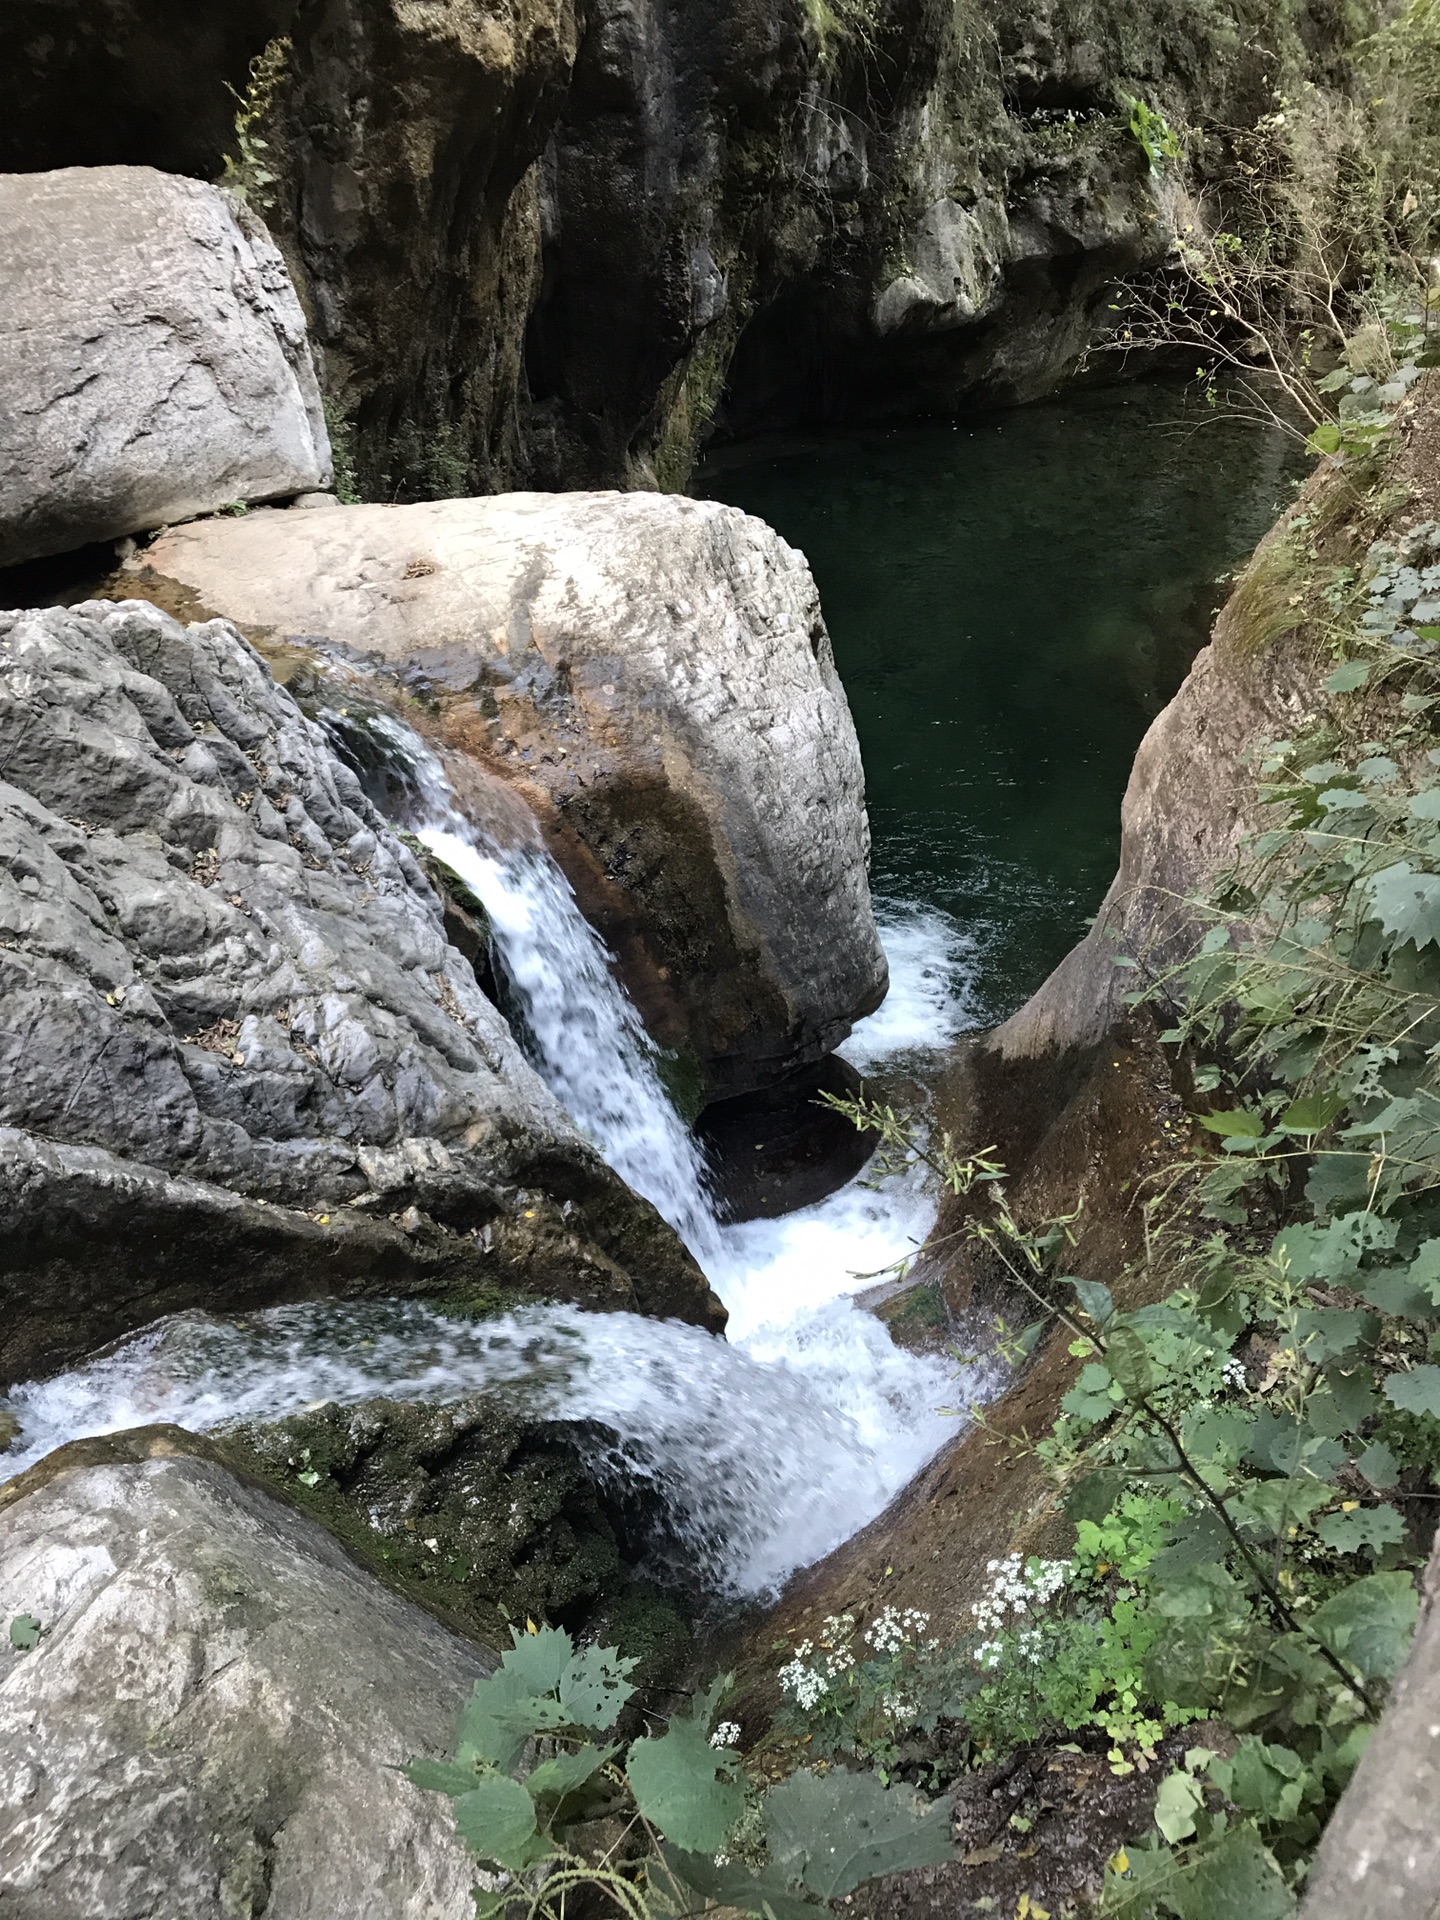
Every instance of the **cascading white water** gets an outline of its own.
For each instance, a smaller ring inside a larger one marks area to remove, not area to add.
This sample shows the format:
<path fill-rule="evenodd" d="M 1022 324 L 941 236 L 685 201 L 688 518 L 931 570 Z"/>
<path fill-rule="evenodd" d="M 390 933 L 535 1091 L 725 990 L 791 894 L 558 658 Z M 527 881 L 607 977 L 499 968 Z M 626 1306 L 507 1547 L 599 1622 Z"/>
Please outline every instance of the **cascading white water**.
<path fill-rule="evenodd" d="M 709 1203 L 700 1153 L 666 1093 L 653 1047 L 563 875 L 544 853 L 480 843 L 455 806 L 439 763 L 408 729 L 386 723 L 425 814 L 418 835 L 481 899 L 539 1070 L 606 1159 L 674 1225 L 731 1312 L 728 1342 L 675 1323 L 546 1307 L 473 1326 L 415 1306 L 285 1308 L 228 1322 L 201 1315 L 178 1315 L 75 1373 L 15 1389 L 8 1403 L 21 1420 L 21 1441 L 0 1459 L 0 1480 L 67 1439 L 162 1419 L 202 1431 L 234 1421 L 271 1419 L 331 1400 L 348 1405 L 374 1396 L 444 1401 L 502 1387 L 536 1416 L 592 1422 L 616 1439 L 596 1442 L 596 1472 L 658 1489 L 697 1569 L 717 1591 L 763 1593 L 871 1520 L 956 1428 L 953 1410 L 983 1399 L 994 1382 L 985 1368 L 958 1382 L 946 1364 L 897 1349 L 883 1325 L 849 1298 L 861 1280 L 915 1251 L 928 1231 L 936 1203 L 914 1174 L 870 1185 L 863 1176 L 823 1202 L 782 1219 L 722 1226 Z M 893 978 L 883 1010 L 859 1026 L 844 1051 L 866 1068 L 946 1044 L 962 1021 L 957 934 L 940 915 L 899 911 L 881 921 Z"/>
<path fill-rule="evenodd" d="M 706 1193 L 702 1157 L 660 1080 L 655 1053 L 633 1004 L 613 977 L 605 947 L 581 913 L 565 875 L 547 855 L 523 850 L 482 850 L 465 834 L 433 823 L 419 829 L 418 836 L 483 903 L 508 981 L 522 1008 L 541 1072 L 577 1125 L 629 1185 L 653 1203 L 707 1269 L 719 1248 L 716 1224 Z"/>

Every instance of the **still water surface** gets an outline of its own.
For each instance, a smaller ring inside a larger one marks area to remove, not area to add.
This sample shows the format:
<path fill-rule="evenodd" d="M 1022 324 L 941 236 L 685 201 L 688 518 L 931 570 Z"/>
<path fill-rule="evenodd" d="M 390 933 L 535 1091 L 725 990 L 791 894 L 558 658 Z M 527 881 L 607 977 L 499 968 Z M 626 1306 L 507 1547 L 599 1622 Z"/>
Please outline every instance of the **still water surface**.
<path fill-rule="evenodd" d="M 759 514 L 810 559 L 866 760 L 877 897 L 951 915 L 961 939 L 965 1002 L 976 1025 L 994 1022 L 1018 1006 L 1073 943 L 1100 902 L 1118 863 L 1120 802 L 1138 742 L 1203 643 L 1224 586 L 1290 497 L 1298 469 L 1292 442 L 1278 432 L 1211 415 L 1170 385 L 1092 392 L 998 416 L 830 435 L 800 446 L 732 450 L 702 467 L 695 491 Z"/>

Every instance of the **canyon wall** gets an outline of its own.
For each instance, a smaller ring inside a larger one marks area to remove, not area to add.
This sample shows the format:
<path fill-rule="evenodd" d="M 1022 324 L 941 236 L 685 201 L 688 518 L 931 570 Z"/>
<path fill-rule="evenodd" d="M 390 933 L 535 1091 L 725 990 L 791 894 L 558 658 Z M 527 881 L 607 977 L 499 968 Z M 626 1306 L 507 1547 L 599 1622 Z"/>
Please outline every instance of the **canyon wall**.
<path fill-rule="evenodd" d="M 390 499 L 555 486 L 683 485 L 698 441 L 715 425 L 725 432 L 1031 397 L 1071 371 L 1098 327 L 1114 280 L 1163 261 L 1173 244 L 1176 208 L 1127 127 L 1126 96 L 1140 96 L 1187 129 L 1201 180 L 1227 165 L 1231 137 L 1304 83 L 1335 84 L 1369 15 L 1350 0 L 1232 0 L 1228 7 L 1080 0 L 690 0 L 274 0 L 193 11 L 164 0 L 17 0 L 0 23 L 0 71 L 9 76 L 0 169 L 123 162 L 218 178 L 227 164 L 289 257 L 325 367 L 343 474 L 367 497 Z M 293 48 L 258 96 L 243 148 L 232 124 L 250 61 L 281 35 Z"/>

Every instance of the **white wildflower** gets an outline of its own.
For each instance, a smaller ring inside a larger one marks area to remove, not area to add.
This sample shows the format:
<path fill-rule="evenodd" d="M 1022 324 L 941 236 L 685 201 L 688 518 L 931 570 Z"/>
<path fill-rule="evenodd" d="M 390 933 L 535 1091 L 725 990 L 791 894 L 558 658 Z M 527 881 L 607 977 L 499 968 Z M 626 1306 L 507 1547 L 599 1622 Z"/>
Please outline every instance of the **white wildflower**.
<path fill-rule="evenodd" d="M 802 1711 L 810 1711 L 828 1690 L 829 1683 L 825 1676 L 800 1657 L 796 1657 L 780 1670 L 778 1680 L 781 1690 L 795 1701 Z M 801 1651 L 810 1646 L 810 1642 L 804 1642 Z"/>
<path fill-rule="evenodd" d="M 710 1745 L 714 1748 L 726 1748 L 734 1746 L 738 1743 L 741 1730 L 738 1723 L 725 1721 L 718 1724 L 710 1738 Z"/>
<path fill-rule="evenodd" d="M 1243 1387 L 1247 1386 L 1247 1376 L 1244 1363 L 1232 1355 L 1223 1362 L 1222 1376 L 1225 1383 L 1230 1386 Z"/>

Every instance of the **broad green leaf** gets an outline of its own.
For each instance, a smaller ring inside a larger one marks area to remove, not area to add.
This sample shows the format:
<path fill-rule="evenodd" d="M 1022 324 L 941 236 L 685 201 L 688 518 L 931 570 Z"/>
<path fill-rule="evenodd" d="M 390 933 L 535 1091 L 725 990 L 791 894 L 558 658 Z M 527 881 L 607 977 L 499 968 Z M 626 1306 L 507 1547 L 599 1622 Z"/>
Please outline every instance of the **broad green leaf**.
<path fill-rule="evenodd" d="M 1339 1367 L 1328 1368 L 1306 1404 L 1307 1421 L 1314 1432 L 1331 1438 L 1355 1434 L 1379 1409 L 1373 1374 L 1367 1366 L 1359 1365 L 1351 1372 Z"/>
<path fill-rule="evenodd" d="M 436 1791 L 454 1797 L 469 1792 L 476 1786 L 478 1777 L 475 1767 L 423 1759 L 410 1760 L 404 1771 L 411 1784 L 425 1791 Z"/>
<path fill-rule="evenodd" d="M 1326 693 L 1357 693 L 1371 679 L 1371 671 L 1364 660 L 1346 660 L 1343 666 L 1337 666 L 1325 684 Z M 1331 426 L 1317 429 L 1317 439 L 1322 432 L 1335 435 L 1336 443 L 1333 447 L 1323 447 L 1324 453 L 1334 453 L 1340 444 L 1340 430 Z"/>
<path fill-rule="evenodd" d="M 561 1672 L 557 1694 L 568 1723 L 602 1733 L 613 1726 L 621 1710 L 633 1695 L 634 1689 L 628 1682 L 628 1676 L 637 1664 L 637 1657 L 620 1656 L 614 1649 L 589 1646 L 573 1653 Z"/>
<path fill-rule="evenodd" d="M 1292 1819 L 1300 1808 L 1306 1785 L 1304 1763 L 1292 1749 L 1245 1735 L 1232 1759 L 1212 1761 L 1209 1771 L 1212 1781 L 1243 1811 L 1273 1822 Z"/>
<path fill-rule="evenodd" d="M 1202 1510 L 1176 1526 L 1172 1531 L 1171 1542 L 1151 1561 L 1144 1574 L 1145 1582 L 1156 1587 L 1168 1586 L 1189 1576 L 1198 1567 L 1222 1560 L 1232 1544 L 1219 1517 L 1212 1511 Z"/>
<path fill-rule="evenodd" d="M 1214 1133 L 1228 1139 L 1259 1139 L 1267 1131 L 1263 1117 L 1248 1110 L 1238 1109 L 1220 1113 L 1195 1115 L 1201 1126 Z"/>
<path fill-rule="evenodd" d="M 1097 1524 L 1107 1518 L 1117 1505 L 1125 1490 L 1126 1476 L 1118 1471 L 1101 1470 L 1088 1475 L 1069 1490 L 1065 1497 L 1064 1508 L 1067 1517 L 1074 1525 L 1086 1521 Z"/>
<path fill-rule="evenodd" d="M 462 1765 L 481 1758 L 506 1773 L 516 1765 L 531 1733 L 546 1724 L 546 1702 L 530 1692 L 521 1674 L 503 1665 L 492 1675 L 475 1683 L 471 1699 L 462 1710 L 457 1727 L 457 1759 Z"/>
<path fill-rule="evenodd" d="M 665 1863 L 674 1876 L 697 1895 L 722 1907 L 772 1920 L 824 1920 L 825 1909 L 789 1891 L 783 1879 L 774 1872 L 755 1873 L 737 1861 L 719 1867 L 712 1854 L 686 1852 L 667 1844 L 662 1850 Z"/>
<path fill-rule="evenodd" d="M 1344 1109 L 1346 1104 L 1345 1095 L 1311 1095 L 1295 1101 L 1274 1124 L 1278 1131 L 1309 1136 L 1322 1131 L 1332 1123 Z"/>
<path fill-rule="evenodd" d="M 1152 1386 L 1153 1374 L 1149 1353 L 1144 1336 L 1133 1326 L 1128 1324 L 1112 1325 L 1106 1336 L 1105 1366 L 1131 1400 L 1142 1400 Z"/>
<path fill-rule="evenodd" d="M 523 1783 L 535 1800 L 552 1799 L 558 1802 L 588 1783 L 618 1752 L 618 1747 L 597 1748 L 587 1744 L 574 1752 L 563 1752 L 535 1767 Z"/>
<path fill-rule="evenodd" d="M 40 1643 L 43 1631 L 40 1621 L 30 1614 L 21 1614 L 11 1619 L 8 1631 L 9 1642 L 12 1649 L 23 1652 L 34 1650 Z"/>
<path fill-rule="evenodd" d="M 713 1853 L 721 1849 L 744 1809 L 744 1789 L 735 1777 L 739 1766 L 733 1753 L 710 1746 L 709 1735 L 716 1702 L 730 1681 L 727 1675 L 696 1702 L 691 1716 L 674 1715 L 663 1735 L 635 1740 L 629 1751 L 625 1768 L 638 1809 L 672 1844 L 686 1852 Z"/>
<path fill-rule="evenodd" d="M 1410 1277 L 1416 1286 L 1427 1292 L 1431 1300 L 1440 1306 L 1440 1239 L 1429 1239 L 1420 1246 L 1411 1264 Z"/>
<path fill-rule="evenodd" d="M 1113 1297 L 1109 1288 L 1101 1283 L 1072 1278 L 1067 1283 L 1074 1288 L 1080 1305 L 1089 1318 L 1102 1329 L 1114 1313 Z"/>
<path fill-rule="evenodd" d="M 1275 1861 L 1253 1826 L 1248 1823 L 1228 1830 L 1218 1844 L 1203 1851 L 1186 1879 L 1166 1895 L 1182 1920 L 1288 1920 L 1296 1911 L 1296 1898 L 1286 1884 Z"/>
<path fill-rule="evenodd" d="M 1400 1571 L 1366 1575 L 1327 1599 L 1306 1622 L 1311 1633 L 1340 1658 L 1356 1668 L 1364 1679 L 1392 1680 L 1406 1655 L 1418 1612 L 1418 1597 L 1411 1576 Z"/>
<path fill-rule="evenodd" d="M 1196 1830 L 1196 1812 L 1204 1806 L 1204 1791 L 1200 1783 L 1187 1772 L 1172 1772 L 1161 1784 L 1157 1794 L 1154 1811 L 1155 1822 L 1167 1841 L 1173 1845 L 1193 1836 Z"/>
<path fill-rule="evenodd" d="M 1440 942 L 1440 874 L 1416 872 L 1409 861 L 1400 861 L 1370 877 L 1362 886 L 1374 917 L 1398 946 L 1413 942 L 1417 948 Z"/>
<path fill-rule="evenodd" d="M 1392 1450 L 1382 1442 L 1374 1442 L 1361 1453 L 1355 1463 L 1358 1470 L 1371 1485 L 1382 1491 L 1393 1487 L 1398 1483 L 1400 1468 Z"/>
<path fill-rule="evenodd" d="M 517 1871 L 530 1864 L 544 1845 L 538 1839 L 535 1807 L 525 1786 L 503 1774 L 484 1776 L 470 1791 L 453 1801 L 457 1831 L 474 1854 L 509 1871 Z"/>
<path fill-rule="evenodd" d="M 808 1889 L 826 1901 L 841 1898 L 870 1878 L 926 1865 L 936 1865 L 953 1858 L 950 1805 L 942 1801 L 927 1805 L 907 1788 L 884 1789 L 875 1774 L 837 1771 L 821 1776 L 802 1769 L 769 1790 L 764 1800 L 764 1817 L 772 1860 L 789 1878 L 800 1878 Z"/>
<path fill-rule="evenodd" d="M 513 1645 L 502 1654 L 501 1667 L 523 1684 L 528 1693 L 539 1696 L 557 1691 L 562 1674 L 574 1656 L 574 1646 L 570 1636 L 564 1629 L 545 1627 L 531 1633 L 512 1627 Z"/>
<path fill-rule="evenodd" d="M 1426 1321 L 1434 1318 L 1436 1313 L 1435 1303 L 1428 1291 L 1414 1281 L 1410 1268 L 1385 1268 L 1366 1276 L 1362 1294 L 1366 1300 L 1390 1317 Z"/>
<path fill-rule="evenodd" d="M 1316 1522 L 1316 1533 L 1326 1547 L 1335 1552 L 1351 1553 L 1366 1549 L 1378 1554 L 1386 1545 L 1394 1544 L 1404 1539 L 1406 1530 L 1403 1520 L 1394 1507 L 1387 1504 L 1368 1508 L 1362 1507 L 1325 1515 Z"/>
<path fill-rule="evenodd" d="M 1340 1358 L 1359 1347 L 1372 1345 L 1378 1336 L 1380 1324 L 1376 1315 L 1368 1312 L 1335 1308 L 1313 1308 L 1298 1311 L 1294 1316 L 1293 1337 L 1298 1349 L 1309 1362 L 1318 1365 Z"/>
<path fill-rule="evenodd" d="M 1419 1365 L 1406 1372 L 1392 1373 L 1385 1381 L 1383 1390 L 1386 1398 L 1404 1411 L 1440 1417 L 1440 1365 Z"/>
<path fill-rule="evenodd" d="M 1299 1224 L 1283 1229 L 1272 1244 L 1272 1255 L 1285 1258 L 1295 1279 L 1350 1284 L 1368 1253 L 1393 1248 L 1398 1234 L 1398 1222 L 1367 1211 L 1356 1211 L 1329 1220 L 1324 1226 Z"/>

